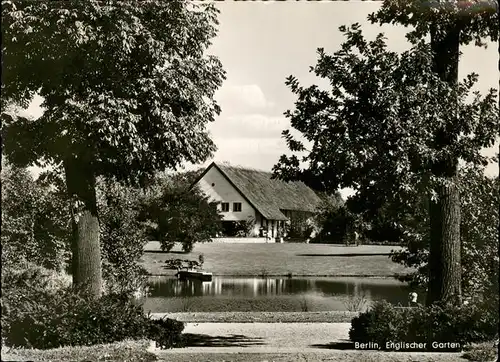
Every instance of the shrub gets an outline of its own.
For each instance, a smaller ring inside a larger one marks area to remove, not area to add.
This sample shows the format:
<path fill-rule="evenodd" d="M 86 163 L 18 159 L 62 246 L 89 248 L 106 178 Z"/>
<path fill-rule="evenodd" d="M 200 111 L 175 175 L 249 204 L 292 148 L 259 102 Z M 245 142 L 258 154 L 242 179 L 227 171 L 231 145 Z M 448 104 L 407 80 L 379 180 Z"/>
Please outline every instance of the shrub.
<path fill-rule="evenodd" d="M 387 341 L 403 341 L 408 330 L 409 319 L 405 318 L 408 311 L 405 309 L 399 309 L 384 301 L 376 304 L 369 311 L 362 313 L 357 317 L 353 318 L 349 335 L 350 339 L 354 342 L 373 342 L 377 343 L 381 346 L 385 346 Z"/>
<path fill-rule="evenodd" d="M 479 361 L 483 362 L 486 361 L 498 361 L 498 341 L 494 342 L 490 341 L 479 344 L 472 345 L 467 347 L 465 352 L 462 357 L 468 360 L 473 361 Z"/>
<path fill-rule="evenodd" d="M 44 349 L 72 345 L 90 345 L 130 339 L 148 338 L 155 340 L 164 348 L 180 345 L 180 332 L 184 326 L 175 321 L 156 322 L 144 313 L 142 307 L 134 303 L 129 294 L 110 293 L 99 299 L 93 299 L 77 294 L 70 289 L 72 279 L 67 275 L 62 275 L 39 266 L 27 263 L 18 269 L 2 270 L 2 337 L 6 345 Z M 176 344 L 167 344 L 171 341 Z"/>
<path fill-rule="evenodd" d="M 156 347 L 164 349 L 171 348 L 180 347 L 184 346 L 184 341 L 182 337 L 182 332 L 184 328 L 184 323 L 173 319 L 163 318 L 164 319 L 151 320 L 149 330 L 149 338 L 155 340 Z"/>
<path fill-rule="evenodd" d="M 110 343 L 127 339 L 136 339 L 149 338 L 155 340 L 159 347 L 168 348 L 181 345 L 182 341 L 181 333 L 183 329 L 183 323 L 166 319 L 162 320 L 152 320 L 149 315 L 145 315 L 141 306 L 134 304 L 127 294 L 109 294 L 97 299 L 90 299 L 67 289 L 56 294 L 40 293 L 36 295 L 36 299 L 27 297 L 19 300 L 19 308 L 8 310 L 3 322 L 2 336 L 6 345 L 18 347 L 27 347 L 41 349 L 56 348 L 62 346 L 87 345 Z"/>
<path fill-rule="evenodd" d="M 166 260 L 165 261 L 165 268 L 168 269 L 172 269 L 174 270 L 187 268 L 190 269 L 198 269 L 202 267 L 202 265 L 199 261 L 186 259 L 182 260 L 183 259 L 168 259 Z"/>
<path fill-rule="evenodd" d="M 307 296 L 303 296 L 300 302 L 301 310 L 303 312 L 308 312 L 310 309 L 309 303 L 306 297 Z"/>
<path fill-rule="evenodd" d="M 285 231 L 286 239 L 298 239 L 305 240 L 309 238 L 313 235 L 316 228 L 315 219 L 308 214 L 300 212 L 295 212 L 290 217 L 290 222 L 285 225 Z"/>
<path fill-rule="evenodd" d="M 233 233 L 234 233 L 236 237 L 246 237 L 253 236 L 253 232 L 255 225 L 255 220 L 252 216 L 250 218 L 246 220 L 242 220 L 234 222 L 234 226 Z M 227 235 L 230 236 L 234 236 L 232 235 Z"/>
<path fill-rule="evenodd" d="M 1 276 L 2 284 L 2 327 L 8 325 L 10 316 L 13 316 L 27 312 L 39 295 L 55 295 L 62 290 L 71 286 L 71 276 L 64 274 L 59 274 L 52 270 L 27 262 L 20 262 L 22 263 L 12 265 L 7 268 L 3 268 Z"/>
<path fill-rule="evenodd" d="M 383 348 L 387 347 L 386 342 L 409 342 L 426 343 L 427 349 L 433 349 L 432 342 L 456 343 L 462 347 L 469 343 L 491 340 L 497 335 L 498 317 L 495 318 L 491 310 L 487 310 L 477 305 L 459 307 L 447 305 L 448 306 L 434 305 L 429 307 L 421 306 L 410 308 L 396 307 L 386 302 L 378 302 L 371 309 L 352 320 L 349 336 L 352 341 L 361 343 L 374 342 Z"/>
<path fill-rule="evenodd" d="M 369 305 L 369 301 L 365 295 L 363 294 L 359 294 L 361 295 L 348 296 L 344 303 L 348 311 L 356 312 L 365 310 L 365 308 Z"/>
<path fill-rule="evenodd" d="M 2 273 L 2 292 L 17 290 L 31 293 L 44 292 L 51 294 L 57 293 L 60 290 L 71 286 L 71 276 L 63 272 L 59 273 L 41 266 L 28 262 L 23 262 L 9 268 L 3 268 Z"/>

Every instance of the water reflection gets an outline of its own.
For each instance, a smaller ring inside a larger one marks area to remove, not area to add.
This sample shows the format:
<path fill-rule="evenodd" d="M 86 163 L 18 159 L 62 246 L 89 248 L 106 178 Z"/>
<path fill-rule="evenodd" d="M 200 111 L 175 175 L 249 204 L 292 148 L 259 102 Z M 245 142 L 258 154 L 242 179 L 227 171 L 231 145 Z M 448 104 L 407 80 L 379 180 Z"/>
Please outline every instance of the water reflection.
<path fill-rule="evenodd" d="M 362 295 L 372 300 L 385 299 L 392 303 L 406 303 L 409 290 L 405 284 L 392 279 L 352 278 L 242 278 L 214 277 L 211 282 L 203 282 L 195 280 L 189 280 L 181 281 L 175 278 L 161 277 L 152 277 L 150 281 L 150 298 L 167 297 L 207 297 L 207 298 L 220 296 L 233 297 L 265 297 L 310 295 L 314 295 L 326 297 L 331 296 L 357 296 Z"/>

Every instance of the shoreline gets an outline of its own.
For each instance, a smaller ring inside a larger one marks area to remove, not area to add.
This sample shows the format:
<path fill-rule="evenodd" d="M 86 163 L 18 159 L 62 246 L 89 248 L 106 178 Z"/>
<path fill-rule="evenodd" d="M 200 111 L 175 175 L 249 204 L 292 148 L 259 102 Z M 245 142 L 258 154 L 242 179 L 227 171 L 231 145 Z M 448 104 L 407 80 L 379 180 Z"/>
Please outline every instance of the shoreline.
<path fill-rule="evenodd" d="M 358 246 L 355 251 L 350 248 L 317 244 L 224 244 L 211 243 L 197 245 L 192 252 L 184 253 L 178 245 L 168 252 L 163 252 L 152 247 L 146 247 L 138 263 L 152 276 L 166 276 L 176 274 L 176 269 L 166 269 L 166 261 L 178 259 L 197 261 L 202 254 L 204 259 L 203 269 L 215 276 L 242 277 L 358 277 L 366 278 L 393 277 L 410 273 L 415 271 L 392 261 L 389 255 L 394 248 L 381 246 Z"/>
<path fill-rule="evenodd" d="M 254 312 L 250 311 L 248 312 L 184 312 L 162 313 L 151 313 L 152 318 L 159 319 L 165 317 L 187 323 L 350 323 L 353 318 L 358 316 L 361 312 L 341 311 L 298 312 Z"/>
<path fill-rule="evenodd" d="M 241 274 L 219 273 L 212 273 L 212 276 L 217 277 L 257 278 L 263 279 L 273 277 L 280 277 L 293 279 L 294 278 L 336 278 L 334 277 L 343 278 L 366 278 L 395 279 L 406 276 L 407 274 L 380 275 L 378 274 L 290 274 L 283 274 L 279 273 L 275 274 L 266 274 L 265 276 L 257 274 Z M 176 269 L 171 271 L 159 274 L 157 273 L 149 273 L 145 275 L 152 277 L 156 277 L 173 276 L 177 273 Z"/>

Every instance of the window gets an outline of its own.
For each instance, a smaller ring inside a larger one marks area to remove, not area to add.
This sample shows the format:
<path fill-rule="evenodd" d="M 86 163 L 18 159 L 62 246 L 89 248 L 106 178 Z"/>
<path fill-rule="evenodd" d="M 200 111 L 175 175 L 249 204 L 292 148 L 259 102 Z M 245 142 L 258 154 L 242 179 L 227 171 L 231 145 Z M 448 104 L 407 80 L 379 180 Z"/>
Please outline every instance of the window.
<path fill-rule="evenodd" d="M 228 212 L 229 210 L 229 203 L 225 202 L 221 203 L 221 211 L 224 212 Z"/>
<path fill-rule="evenodd" d="M 233 211 L 236 212 L 241 212 L 242 208 L 242 207 L 241 203 L 237 202 L 236 202 L 234 203 L 233 204 Z"/>

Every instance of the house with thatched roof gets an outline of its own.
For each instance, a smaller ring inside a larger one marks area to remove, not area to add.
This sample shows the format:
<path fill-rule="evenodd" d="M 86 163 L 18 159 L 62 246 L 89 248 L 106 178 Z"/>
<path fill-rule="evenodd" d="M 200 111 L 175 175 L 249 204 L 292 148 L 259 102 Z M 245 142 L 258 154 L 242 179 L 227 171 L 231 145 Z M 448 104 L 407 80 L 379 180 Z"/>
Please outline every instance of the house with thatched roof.
<path fill-rule="evenodd" d="M 192 187 L 196 186 L 215 203 L 223 215 L 225 226 L 241 222 L 247 222 L 251 224 L 250 236 L 267 236 L 273 238 L 285 236 L 286 226 L 295 215 L 312 215 L 318 210 L 321 200 L 316 193 L 302 182 L 286 182 L 270 178 L 272 173 L 248 168 L 232 166 L 228 164 L 214 162 L 207 167 L 194 183 Z"/>

